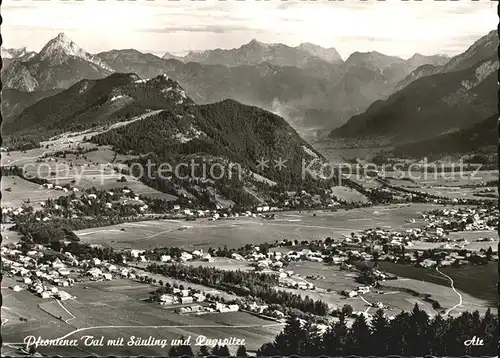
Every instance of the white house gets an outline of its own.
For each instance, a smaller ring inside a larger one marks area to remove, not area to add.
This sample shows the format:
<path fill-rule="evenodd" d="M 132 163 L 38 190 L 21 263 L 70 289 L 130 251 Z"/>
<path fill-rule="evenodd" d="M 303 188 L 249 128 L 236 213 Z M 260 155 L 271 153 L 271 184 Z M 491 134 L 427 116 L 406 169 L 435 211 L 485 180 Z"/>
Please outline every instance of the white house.
<path fill-rule="evenodd" d="M 196 299 L 197 302 L 201 302 L 205 301 L 205 296 L 201 293 L 196 293 L 192 296 Z"/>
<path fill-rule="evenodd" d="M 182 304 L 191 303 L 193 302 L 193 297 L 189 296 L 185 297 L 181 297 L 180 300 Z"/>
<path fill-rule="evenodd" d="M 231 258 L 234 260 L 242 261 L 244 260 L 243 256 L 240 256 L 242 255 L 235 253 L 237 252 L 234 252 L 231 254 Z"/>
<path fill-rule="evenodd" d="M 194 250 L 192 253 L 193 256 L 196 257 L 202 257 L 203 253 L 203 251 L 201 250 Z"/>
<path fill-rule="evenodd" d="M 212 260 L 212 258 L 210 254 L 208 253 L 207 253 L 203 255 L 202 258 L 203 261 L 211 262 Z"/>
<path fill-rule="evenodd" d="M 67 266 L 63 263 L 62 262 L 59 258 L 56 258 L 52 263 L 52 267 L 56 269 L 61 268 L 63 268 Z"/>
<path fill-rule="evenodd" d="M 40 297 L 45 299 L 48 298 L 52 297 L 52 293 L 48 291 L 43 291 L 39 293 Z"/>
<path fill-rule="evenodd" d="M 102 271 L 99 269 L 94 267 L 87 271 L 87 274 L 93 277 L 98 277 L 102 275 Z"/>
<path fill-rule="evenodd" d="M 138 258 L 140 254 L 141 254 L 146 250 L 140 250 L 134 249 L 130 251 L 131 256 L 135 258 Z"/>
<path fill-rule="evenodd" d="M 181 257 L 180 256 L 181 261 L 185 262 L 186 261 L 192 260 L 193 259 L 193 255 L 190 254 L 186 252 L 182 252 Z"/>
<path fill-rule="evenodd" d="M 112 274 L 110 273 L 104 273 L 103 275 L 104 279 L 109 281 L 112 280 Z"/>
<path fill-rule="evenodd" d="M 75 298 L 70 294 L 64 291 L 59 291 L 61 292 L 58 292 L 57 296 L 58 296 L 60 300 L 67 300 Z"/>
<path fill-rule="evenodd" d="M 12 288 L 12 289 L 14 292 L 18 292 L 22 290 L 23 289 L 22 287 L 18 285 L 14 285 Z"/>

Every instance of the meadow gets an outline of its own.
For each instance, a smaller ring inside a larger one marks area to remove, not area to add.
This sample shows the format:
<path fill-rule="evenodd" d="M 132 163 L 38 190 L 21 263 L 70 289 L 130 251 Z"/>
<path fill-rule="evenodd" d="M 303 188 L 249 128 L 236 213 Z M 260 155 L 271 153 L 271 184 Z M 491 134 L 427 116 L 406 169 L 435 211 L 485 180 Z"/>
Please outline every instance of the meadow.
<path fill-rule="evenodd" d="M 398 275 L 398 280 L 390 280 L 382 282 L 384 294 L 372 292 L 363 295 L 363 298 L 369 302 L 381 302 L 389 309 L 389 314 L 396 314 L 403 310 L 410 311 L 416 303 L 429 314 L 433 315 L 437 313 L 430 303 L 423 301 L 421 297 L 414 296 L 403 289 L 413 290 L 421 294 L 430 294 L 432 299 L 437 300 L 443 308 L 449 309 L 458 303 L 459 299 L 450 287 L 449 281 L 435 272 L 428 270 L 428 274 L 435 276 L 435 281 L 420 282 L 414 277 L 406 277 L 397 267 L 389 271 L 385 262 L 380 262 L 380 269 Z M 333 308 L 338 308 L 346 304 L 351 305 L 354 310 L 365 311 L 369 308 L 365 301 L 358 297 L 346 299 L 339 295 L 339 291 L 356 289 L 361 285 L 355 282 L 356 273 L 340 270 L 338 266 L 331 266 L 320 263 L 308 262 L 290 263 L 288 268 L 303 277 L 310 275 L 320 275 L 326 278 L 314 280 L 305 279 L 315 285 L 318 289 L 314 291 L 306 291 L 291 289 L 286 290 L 296 293 L 325 301 Z M 477 309 L 483 314 L 491 304 L 486 298 L 477 297 L 469 293 L 462 293 L 464 301 L 462 307 L 450 313 L 455 314 L 463 310 L 473 311 Z M 370 308 L 368 313 L 374 313 L 376 309 Z M 412 266 L 399 265 L 404 268 Z M 444 268 L 443 272 L 448 273 Z"/>
<path fill-rule="evenodd" d="M 327 236 L 336 239 L 341 239 L 355 231 L 376 227 L 400 230 L 412 227 L 419 227 L 424 224 L 419 218 L 422 212 L 436 206 L 428 204 L 414 204 L 410 205 L 398 205 L 364 208 L 351 210 L 302 212 L 285 212 L 277 213 L 275 221 L 258 218 L 242 217 L 234 220 L 224 219 L 213 221 L 206 219 L 199 219 L 195 221 L 167 220 L 154 220 L 142 222 L 120 224 L 101 228 L 80 230 L 76 232 L 82 242 L 110 246 L 117 249 L 151 249 L 156 247 L 171 246 L 182 247 L 186 249 L 217 247 L 239 248 L 247 244 L 256 244 L 286 239 L 291 240 L 306 240 L 319 239 L 324 240 Z M 408 219 L 416 219 L 416 223 L 408 223 Z"/>
<path fill-rule="evenodd" d="M 480 306 L 497 308 L 498 300 L 497 286 L 498 278 L 498 262 L 494 262 L 486 265 L 467 265 L 460 267 L 445 267 L 440 270 L 454 279 L 454 285 L 458 291 L 474 297 L 485 302 Z M 381 270 L 393 273 L 401 277 L 408 278 L 416 282 L 420 282 L 422 287 L 428 292 L 428 287 L 432 287 L 436 285 L 442 286 L 441 288 L 450 286 L 449 280 L 432 270 L 423 268 L 419 268 L 407 265 L 403 265 L 386 262 L 380 262 L 380 268 Z M 466 301 L 474 302 L 474 300 L 468 299 Z"/>
<path fill-rule="evenodd" d="M 1 162 L 2 166 L 14 165 L 23 168 L 26 176 L 42 178 L 47 180 L 55 185 L 64 185 L 68 184 L 72 187 L 82 190 L 94 187 L 106 190 L 127 187 L 136 193 L 150 197 L 168 200 L 176 200 L 175 196 L 160 192 L 147 186 L 130 175 L 123 175 L 114 171 L 112 167 L 121 162 L 132 158 L 132 156 L 122 155 L 115 152 L 108 146 L 99 146 L 97 151 L 91 151 L 78 158 L 75 154 L 67 154 L 64 158 L 55 156 L 55 152 L 73 150 L 78 146 L 85 149 L 97 148 L 95 144 L 87 143 L 78 143 L 84 135 L 82 134 L 69 140 L 65 137 L 42 143 L 50 146 L 29 150 L 25 153 L 17 151 L 10 152 L 2 156 Z M 17 205 L 27 198 L 33 195 L 32 201 L 45 200 L 49 197 L 58 197 L 65 194 L 61 191 L 42 189 L 38 185 L 17 177 L 12 177 L 11 181 L 2 184 L 3 201 L 12 202 L 12 206 Z M 12 193 L 5 192 L 4 188 L 10 187 L 13 180 L 20 188 L 12 187 Z M 122 176 L 126 178 L 126 182 L 117 182 Z M 43 192 L 49 194 L 43 196 Z"/>
<path fill-rule="evenodd" d="M 39 352 L 46 354 L 60 354 L 86 356 L 91 354 L 108 355 L 166 355 L 171 347 L 131 347 L 126 345 L 122 347 L 104 346 L 85 346 L 80 339 L 84 336 L 104 337 L 104 341 L 124 337 L 125 344 L 131 336 L 146 338 L 150 336 L 160 339 L 165 339 L 170 343 L 172 339 L 190 336 L 193 343 L 199 335 L 222 339 L 232 337 L 239 339 L 245 339 L 248 350 L 256 350 L 264 343 L 272 340 L 282 330 L 282 324 L 275 321 L 265 320 L 245 312 L 238 312 L 198 315 L 180 315 L 169 309 L 154 303 L 143 301 L 154 287 L 125 279 L 118 279 L 108 282 L 91 282 L 85 288 L 80 285 L 64 289 L 78 298 L 60 302 L 70 313 L 70 317 L 62 317 L 67 323 L 55 318 L 60 312 L 60 306 L 51 299 L 42 299 L 27 291 L 14 292 L 2 286 L 4 301 L 2 316 L 11 318 L 2 328 L 3 340 L 8 343 L 22 342 L 26 335 L 39 335 L 44 338 L 65 337 L 69 339 L 77 339 L 81 342 L 78 347 L 52 347 L 40 348 Z M 28 322 L 20 322 L 17 316 L 28 317 Z M 192 347 L 196 353 L 200 347 Z"/>
<path fill-rule="evenodd" d="M 48 189 L 44 188 L 40 185 L 15 176 L 3 176 L 1 182 L 2 199 L 1 197 L 2 207 L 21 207 L 23 203 L 29 201 L 29 205 L 36 209 L 41 207 L 40 203 L 45 201 L 49 198 L 54 199 L 66 195 L 70 195 L 71 193 L 58 190 Z"/>

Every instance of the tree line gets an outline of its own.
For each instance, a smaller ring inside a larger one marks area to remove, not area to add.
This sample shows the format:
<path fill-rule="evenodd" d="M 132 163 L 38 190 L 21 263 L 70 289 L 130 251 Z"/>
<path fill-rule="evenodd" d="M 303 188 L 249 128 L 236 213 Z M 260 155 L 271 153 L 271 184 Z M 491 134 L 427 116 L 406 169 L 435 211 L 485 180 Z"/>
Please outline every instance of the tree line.
<path fill-rule="evenodd" d="M 238 270 L 234 271 L 222 270 L 210 267 L 195 267 L 176 264 L 164 265 L 154 264 L 148 265 L 147 270 L 153 273 L 159 273 L 169 277 L 175 278 L 202 285 L 235 293 L 236 295 L 246 297 L 250 296 L 259 298 L 267 303 L 280 305 L 286 308 L 294 308 L 306 313 L 309 313 L 320 316 L 326 316 L 329 312 L 329 307 L 325 302 L 307 297 L 275 289 L 278 285 L 279 281 L 276 275 L 261 273 L 250 271 L 249 272 Z"/>
<path fill-rule="evenodd" d="M 426 312 L 415 305 L 411 312 L 402 312 L 390 320 L 385 317 L 383 310 L 378 310 L 369 324 L 364 316 L 359 314 L 349 329 L 346 318 L 342 315 L 339 321 L 328 326 L 322 333 L 319 328 L 311 323 L 294 317 L 290 317 L 283 331 L 278 335 L 274 341 L 263 345 L 258 351 L 257 356 L 294 355 L 300 355 L 313 357 L 322 355 L 331 356 L 388 356 L 392 355 L 405 356 L 423 356 L 427 355 L 440 356 L 493 356 L 498 354 L 498 315 L 493 315 L 489 309 L 482 318 L 477 310 L 473 313 L 465 312 L 457 317 L 444 317 L 438 314 L 431 319 Z M 466 345 L 475 337 L 483 341 L 483 345 Z"/>

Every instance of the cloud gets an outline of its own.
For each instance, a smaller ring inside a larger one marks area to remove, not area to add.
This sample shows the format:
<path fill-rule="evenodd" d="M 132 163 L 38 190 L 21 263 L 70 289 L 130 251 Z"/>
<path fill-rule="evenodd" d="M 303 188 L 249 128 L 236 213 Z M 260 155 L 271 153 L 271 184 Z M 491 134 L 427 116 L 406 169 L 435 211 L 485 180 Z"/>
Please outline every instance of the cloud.
<path fill-rule="evenodd" d="M 477 39 L 496 27 L 498 21 L 495 10 L 496 3 L 481 1 L 441 2 L 429 0 L 419 2 L 394 0 L 364 2 L 356 0 L 334 1 L 320 0 L 316 1 L 280 0 L 260 1 L 216 1 L 168 1 L 164 0 L 148 1 L 99 1 L 95 0 L 73 1 L 38 1 L 22 2 L 13 0 L 2 4 L 2 35 L 7 47 L 27 47 L 37 51 L 51 38 L 61 31 L 65 32 L 81 46 L 91 52 L 105 51 L 115 48 L 158 49 L 154 52 L 168 51 L 172 52 L 213 48 L 232 48 L 239 47 L 253 38 L 269 43 L 279 42 L 294 46 L 304 42 L 311 42 L 327 48 L 335 47 L 344 58 L 354 51 L 375 51 L 407 58 L 417 52 L 424 54 L 443 53 L 454 54 L 464 51 Z"/>

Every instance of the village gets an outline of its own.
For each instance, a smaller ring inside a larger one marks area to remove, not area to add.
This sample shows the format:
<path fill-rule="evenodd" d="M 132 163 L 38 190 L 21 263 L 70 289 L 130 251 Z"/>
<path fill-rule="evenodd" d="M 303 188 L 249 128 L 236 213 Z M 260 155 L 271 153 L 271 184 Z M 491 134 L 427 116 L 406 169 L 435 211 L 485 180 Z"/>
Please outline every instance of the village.
<path fill-rule="evenodd" d="M 426 268 L 441 267 L 453 265 L 481 264 L 498 259 L 498 253 L 493 253 L 491 249 L 467 250 L 468 240 L 453 241 L 448 236 L 450 230 L 454 230 L 458 224 L 465 222 L 469 231 L 486 229 L 495 224 L 494 209 L 442 209 L 423 213 L 422 217 L 428 224 L 423 228 L 413 228 L 395 232 L 385 229 L 370 229 L 353 233 L 340 242 L 328 238 L 323 241 L 292 241 L 284 240 L 262 245 L 248 245 L 240 249 L 212 249 L 205 252 L 201 249 L 190 251 L 170 248 L 167 255 L 163 249 L 143 250 L 134 249 L 121 252 L 121 262 L 102 260 L 96 257 L 80 260 L 68 251 L 64 252 L 64 245 L 55 256 L 53 251 L 46 258 L 44 252 L 51 251 L 43 245 L 19 243 L 2 247 L 2 266 L 7 275 L 22 277 L 22 283 L 11 286 L 14 291 L 26 289 L 43 298 L 55 298 L 59 300 L 75 299 L 63 289 L 86 281 L 108 281 L 118 278 L 146 281 L 146 273 L 137 273 L 134 267 L 140 269 L 152 262 L 189 264 L 203 263 L 216 265 L 221 258 L 227 258 L 239 264 L 240 269 L 249 269 L 259 272 L 275 274 L 279 280 L 278 288 L 312 291 L 316 289 L 313 281 L 325 278 L 319 275 L 301 276 L 286 268 L 293 262 L 313 262 L 339 266 L 343 270 L 360 272 L 360 263 L 376 263 L 370 266 L 373 281 L 352 290 L 342 290 L 336 293 L 350 298 L 359 296 L 373 290 L 373 282 L 396 279 L 396 276 L 382 272 L 376 268 L 376 264 L 383 261 L 403 263 Z M 151 297 L 161 305 L 176 307 L 178 314 L 199 314 L 215 312 L 222 313 L 245 309 L 261 313 L 267 309 L 267 305 L 250 302 L 227 304 L 219 302 L 214 298 L 208 303 L 207 293 L 182 287 L 164 286 L 161 293 Z M 249 211 L 240 214 L 267 219 L 272 217 L 264 213 L 271 208 L 263 208 L 255 213 Z M 421 243 L 437 243 L 441 246 L 426 249 L 414 249 Z M 216 220 L 223 220 L 230 217 L 214 213 L 206 213 Z M 284 318 L 284 312 L 275 311 L 267 313 L 276 318 Z M 97 195 L 89 194 L 88 200 L 97 200 Z M 491 238 L 480 238 L 478 242 L 490 242 Z M 377 307 L 384 307 L 377 302 Z"/>
<path fill-rule="evenodd" d="M 240 270 L 276 276 L 276 284 L 272 290 L 299 296 L 305 302 L 309 299 L 308 295 L 328 295 L 346 299 L 360 299 L 369 307 L 379 308 L 389 312 L 391 308 L 377 299 L 365 300 L 367 294 L 384 292 L 376 288 L 378 283 L 398 279 L 397 275 L 383 271 L 378 267 L 379 263 L 386 262 L 431 269 L 448 266 L 483 265 L 498 259 L 498 253 L 491 248 L 492 237 L 453 237 L 452 233 L 492 231 L 498 224 L 498 209 L 492 205 L 463 208 L 458 200 L 444 202 L 452 205 L 424 211 L 419 217 L 408 220 L 409 228 L 389 229 L 379 227 L 353 231 L 341 239 L 323 238 L 282 239 L 262 244 L 248 244 L 243 247 L 196 249 L 172 246 L 149 249 L 117 249 L 111 254 L 102 254 L 108 245 L 89 245 L 80 241 L 73 228 L 89 228 L 148 220 L 223 221 L 240 220 L 283 222 L 283 216 L 290 208 L 279 205 L 264 205 L 238 210 L 223 208 L 207 209 L 191 205 L 185 197 L 182 204 L 155 199 L 136 193 L 128 187 L 100 190 L 93 188 L 80 191 L 69 185 L 60 186 L 49 183 L 39 183 L 43 190 L 62 192 L 63 196 L 40 201 L 36 211 L 28 201 L 23 206 L 2 208 L 3 223 L 14 223 L 16 229 L 25 237 L 23 241 L 2 246 L 2 266 L 4 274 L 20 279 L 10 287 L 15 292 L 25 290 L 44 299 L 69 300 L 78 299 L 77 295 L 70 293 L 76 285 L 85 287 L 92 282 L 109 282 L 115 280 L 130 280 L 152 285 L 156 288 L 149 298 L 150 302 L 181 315 L 223 314 L 230 312 L 245 311 L 282 321 L 290 314 L 284 302 L 237 295 L 228 301 L 219 294 L 210 293 L 212 287 L 187 288 L 187 283 L 166 284 L 166 278 L 152 278 L 151 265 L 183 265 L 194 267 L 201 265 L 224 270 Z M 322 265 L 346 272 L 351 284 L 321 288 L 326 275 L 297 272 L 293 267 L 303 264 Z M 349 316 L 364 315 L 370 319 L 366 308 L 349 310 Z M 324 210 L 336 211 L 344 206 L 333 199 Z M 325 312 L 332 316 L 338 315 L 341 309 L 330 306 Z M 293 200 L 300 200 L 311 195 L 303 191 Z M 187 224 L 176 227 L 181 232 L 190 229 Z M 65 226 L 64 220 L 72 220 L 71 230 Z M 217 287 L 219 291 L 233 293 L 230 289 Z M 410 193 L 407 198 L 410 202 L 416 196 Z M 427 198 L 432 202 L 440 203 L 440 199 Z M 123 233 L 129 229 L 121 227 L 119 232 Z M 356 206 L 369 206 L 370 202 Z M 315 309 L 308 309 L 310 315 Z"/>

